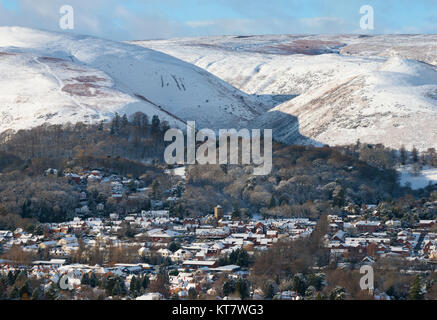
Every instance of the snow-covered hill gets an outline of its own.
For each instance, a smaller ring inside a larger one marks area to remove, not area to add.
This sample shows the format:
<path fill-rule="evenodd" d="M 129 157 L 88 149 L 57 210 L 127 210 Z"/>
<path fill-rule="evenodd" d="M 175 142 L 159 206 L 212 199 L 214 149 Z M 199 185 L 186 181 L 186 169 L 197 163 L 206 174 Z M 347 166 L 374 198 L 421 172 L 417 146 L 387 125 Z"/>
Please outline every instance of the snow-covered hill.
<path fill-rule="evenodd" d="M 121 114 L 141 111 L 151 116 L 155 114 L 175 125 L 181 126 L 186 120 L 196 120 L 200 126 L 214 128 L 241 127 L 267 109 L 256 98 L 242 92 L 202 69 L 160 52 L 128 44 L 109 41 L 92 37 L 67 35 L 17 27 L 0 27 L 0 110 L 0 132 L 9 129 L 15 130 L 35 126 L 45 122 L 60 123 L 83 121 L 88 122 L 104 120 L 113 116 L 117 112 Z"/>
<path fill-rule="evenodd" d="M 301 94 L 320 85 L 332 80 L 342 81 L 352 75 L 375 69 L 378 63 L 389 57 L 394 56 L 426 62 L 430 64 L 437 64 L 437 35 L 386 35 L 370 36 L 348 35 L 263 35 L 261 36 L 239 37 L 231 36 L 176 39 L 153 41 L 138 41 L 133 43 L 166 53 L 201 67 L 249 94 L 270 95 L 294 95 Z"/>
<path fill-rule="evenodd" d="M 403 144 L 410 149 L 414 145 L 421 149 L 437 146 L 435 125 L 437 117 L 436 82 L 434 65 L 437 61 L 437 35 L 385 35 L 371 36 L 349 35 L 274 35 L 266 36 L 237 37 L 233 36 L 134 42 L 137 44 L 159 50 L 201 67 L 249 94 L 254 94 L 273 99 L 277 107 L 253 121 L 250 126 L 272 128 L 276 138 L 288 143 L 321 143 L 336 144 L 353 143 L 359 138 L 362 142 L 383 143 L 388 146 L 397 147 Z"/>
<path fill-rule="evenodd" d="M 333 81 L 308 94 L 304 94 L 292 100 L 278 106 L 256 120 L 253 126 L 266 126 L 270 123 L 277 123 L 274 133 L 278 139 L 288 143 L 294 142 L 298 134 L 311 138 L 321 143 L 332 145 L 354 143 L 358 138 L 363 142 L 380 143 L 397 148 L 403 145 L 411 150 L 414 146 L 423 150 L 437 145 L 437 70 L 434 66 L 421 62 L 394 57 L 389 59 L 376 70 L 350 77 L 344 81 L 339 82 Z M 294 117 L 296 123 L 291 126 L 286 121 L 290 116 Z"/>
<path fill-rule="evenodd" d="M 330 80 L 346 78 L 351 74 L 376 67 L 375 59 L 365 59 L 353 57 L 345 58 L 338 56 L 338 51 L 345 44 L 334 39 L 329 39 L 288 35 L 278 36 L 232 37 L 234 36 L 180 39 L 156 41 L 138 41 L 133 43 L 164 52 L 196 65 L 212 73 L 243 91 L 250 94 L 282 96 L 283 99 L 291 98 Z"/>
<path fill-rule="evenodd" d="M 213 128 L 249 127 L 272 128 L 275 138 L 288 143 L 338 144 L 353 143 L 359 138 L 362 142 L 379 143 L 394 147 L 406 146 L 424 149 L 437 146 L 436 122 L 437 118 L 437 81 L 435 64 L 437 60 L 437 35 L 362 36 L 354 35 L 294 35 L 239 37 L 231 36 L 120 43 L 84 36 L 75 36 L 14 27 L 1 27 L 0 33 L 0 130 L 26 128 L 44 123 L 89 122 L 109 119 L 116 112 L 121 114 L 142 111 L 151 116 L 155 114 L 175 125 L 181 126 L 186 120 L 196 120 L 199 126 Z"/>

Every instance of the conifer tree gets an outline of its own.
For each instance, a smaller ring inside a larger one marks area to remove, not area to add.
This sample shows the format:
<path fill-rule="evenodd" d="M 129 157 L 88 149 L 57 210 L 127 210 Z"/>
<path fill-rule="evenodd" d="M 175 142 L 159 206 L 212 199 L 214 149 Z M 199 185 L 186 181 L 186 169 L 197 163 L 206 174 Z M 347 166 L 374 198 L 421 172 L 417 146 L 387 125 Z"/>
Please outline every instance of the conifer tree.
<path fill-rule="evenodd" d="M 245 279 L 239 278 L 236 283 L 235 288 L 235 290 L 238 294 L 242 300 L 244 300 L 248 298 L 250 294 L 249 291 L 250 287 L 248 281 Z"/>
<path fill-rule="evenodd" d="M 81 284 L 84 285 L 89 285 L 90 280 L 89 277 L 88 273 L 84 273 L 81 280 Z"/>
<path fill-rule="evenodd" d="M 422 300 L 424 299 L 424 295 L 422 291 L 422 277 L 419 275 L 417 275 L 413 281 L 411 286 L 410 289 L 408 299 L 411 300 Z"/>

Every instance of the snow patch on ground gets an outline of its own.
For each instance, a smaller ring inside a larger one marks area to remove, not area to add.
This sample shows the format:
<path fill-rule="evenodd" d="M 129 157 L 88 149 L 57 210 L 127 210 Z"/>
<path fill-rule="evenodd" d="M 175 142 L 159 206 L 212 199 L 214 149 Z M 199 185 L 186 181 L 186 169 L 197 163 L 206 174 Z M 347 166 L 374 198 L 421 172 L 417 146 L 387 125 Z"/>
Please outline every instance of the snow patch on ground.
<path fill-rule="evenodd" d="M 173 174 L 173 175 L 181 177 L 183 179 L 187 178 L 186 177 L 186 170 L 185 166 L 181 166 L 183 167 L 178 167 L 170 170 L 166 170 L 165 173 L 169 174 Z"/>
<path fill-rule="evenodd" d="M 400 168 L 399 167 L 398 171 L 400 175 L 400 182 L 401 186 L 405 186 L 410 185 L 412 190 L 416 190 L 427 187 L 430 184 L 437 184 L 437 168 L 426 167 L 417 175 L 413 175 L 411 166 L 404 166 Z"/>

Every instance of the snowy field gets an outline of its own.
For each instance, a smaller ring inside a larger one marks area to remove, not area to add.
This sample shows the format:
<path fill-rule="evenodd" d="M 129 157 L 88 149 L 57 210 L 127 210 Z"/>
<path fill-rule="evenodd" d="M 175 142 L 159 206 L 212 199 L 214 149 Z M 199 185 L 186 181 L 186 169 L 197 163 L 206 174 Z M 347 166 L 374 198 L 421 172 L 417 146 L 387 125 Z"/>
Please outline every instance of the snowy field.
<path fill-rule="evenodd" d="M 437 184 L 437 168 L 431 168 L 427 167 L 422 170 L 419 175 L 415 176 L 411 171 L 411 166 L 405 166 L 397 170 L 400 174 L 400 183 L 403 187 L 409 184 L 413 190 L 417 190 L 425 187 L 431 184 Z"/>

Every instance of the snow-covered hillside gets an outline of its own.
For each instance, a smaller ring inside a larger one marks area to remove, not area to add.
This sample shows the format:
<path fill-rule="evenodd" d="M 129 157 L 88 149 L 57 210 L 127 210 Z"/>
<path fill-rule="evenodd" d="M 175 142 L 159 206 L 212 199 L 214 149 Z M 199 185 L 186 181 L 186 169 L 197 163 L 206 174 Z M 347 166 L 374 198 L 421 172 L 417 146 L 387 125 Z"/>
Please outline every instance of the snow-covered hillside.
<path fill-rule="evenodd" d="M 437 81 L 435 64 L 437 60 L 437 35 L 386 35 L 382 36 L 336 35 L 311 36 L 283 35 L 272 36 L 237 37 L 233 36 L 134 42 L 140 45 L 163 51 L 207 70 L 247 93 L 274 98 L 276 107 L 252 121 L 251 126 L 272 128 L 275 138 L 288 143 L 340 144 L 353 143 L 358 139 L 364 142 L 379 143 L 398 148 L 403 144 L 408 148 L 415 146 L 420 149 L 437 146 L 436 122 L 437 118 Z"/>
<path fill-rule="evenodd" d="M 231 36 L 176 39 L 153 41 L 138 41 L 133 43 L 170 54 L 183 60 L 197 65 L 221 78 L 247 93 L 264 95 L 292 95 L 301 94 L 328 81 L 335 80 L 339 81 L 347 79 L 350 75 L 374 69 L 376 63 L 388 57 L 395 56 L 422 61 L 431 64 L 437 64 L 437 35 L 386 35 L 370 36 L 348 35 L 265 35 L 261 36 L 239 37 Z"/>
<path fill-rule="evenodd" d="M 120 43 L 84 36 L 75 36 L 15 27 L 0 27 L 0 130 L 28 128 L 46 122 L 57 123 L 106 120 L 117 112 L 121 114 L 142 111 L 150 116 L 157 114 L 174 125 L 181 126 L 188 120 L 197 120 L 198 127 L 221 128 L 241 127 L 272 128 L 275 138 L 288 143 L 338 144 L 353 143 L 359 138 L 362 142 L 379 143 L 398 148 L 402 145 L 424 149 L 437 146 L 437 81 L 435 64 L 437 60 L 437 35 L 362 36 L 356 35 L 287 35 L 239 37 L 231 36 Z"/>
<path fill-rule="evenodd" d="M 0 27 L 0 108 L 0 131 L 26 128 L 47 122 L 60 123 L 83 121 L 88 122 L 104 120 L 113 116 L 116 111 L 121 114 L 141 111 L 151 116 L 155 114 L 175 125 L 181 126 L 186 120 L 196 120 L 200 126 L 212 128 L 222 128 L 243 126 L 267 109 L 257 99 L 242 92 L 202 69 L 162 53 L 137 46 L 109 41 L 87 36 L 75 36 L 16 27 Z"/>
<path fill-rule="evenodd" d="M 280 126 L 275 127 L 276 137 L 285 142 L 293 142 L 298 133 L 321 143 L 330 145 L 354 143 L 358 138 L 363 142 L 382 143 L 388 146 L 399 148 L 403 145 L 410 150 L 415 146 L 423 151 L 430 147 L 437 147 L 437 67 L 420 62 L 393 57 L 389 59 L 377 70 L 351 77 L 341 82 L 333 81 L 308 94 L 304 94 L 275 108 L 255 121 L 255 126 L 265 126 L 273 122 L 280 122 Z M 296 125 L 289 127 L 286 121 L 291 115 L 296 118 Z"/>
<path fill-rule="evenodd" d="M 352 57 L 340 57 L 338 53 L 341 47 L 345 45 L 343 42 L 322 37 L 283 35 L 285 36 L 223 37 L 193 38 L 156 41 L 138 41 L 133 43 L 164 52 L 201 67 L 249 94 L 284 96 L 283 99 L 291 98 L 332 80 L 346 79 L 350 75 L 377 67 L 378 59 L 367 59 Z"/>

